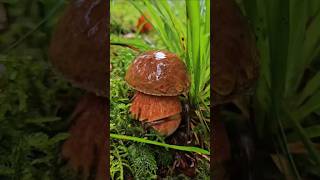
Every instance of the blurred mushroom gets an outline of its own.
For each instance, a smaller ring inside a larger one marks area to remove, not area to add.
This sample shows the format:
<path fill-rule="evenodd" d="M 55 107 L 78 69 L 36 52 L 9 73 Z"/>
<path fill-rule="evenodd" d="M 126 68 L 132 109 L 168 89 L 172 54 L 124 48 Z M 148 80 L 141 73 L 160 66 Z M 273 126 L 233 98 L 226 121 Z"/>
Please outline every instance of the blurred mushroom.
<path fill-rule="evenodd" d="M 234 0 L 217 0 L 213 6 L 214 18 L 215 26 L 213 26 L 213 48 L 213 78 L 214 76 L 213 95 L 214 103 L 219 104 L 229 102 L 239 95 L 249 90 L 255 83 L 258 77 L 259 66 L 258 57 L 258 51 L 255 42 L 255 37 L 250 28 L 247 21 L 241 12 Z"/>
<path fill-rule="evenodd" d="M 108 154 L 106 154 L 105 145 L 106 140 L 105 135 L 106 132 L 105 125 L 107 123 L 105 119 L 106 115 L 107 99 L 99 97 L 91 93 L 87 93 L 81 98 L 74 111 L 71 117 L 75 124 L 69 129 L 70 136 L 67 141 L 63 144 L 62 155 L 69 160 L 69 164 L 76 170 L 82 170 L 82 177 L 86 179 L 93 175 L 92 169 L 95 169 L 96 173 L 96 180 L 101 180 L 106 179 L 106 161 Z"/>
<path fill-rule="evenodd" d="M 167 136 L 171 135 L 178 127 L 181 121 L 180 113 L 182 110 L 179 99 L 179 95 L 187 92 L 190 85 L 190 81 L 185 64 L 174 54 L 167 51 L 149 51 L 139 55 L 129 67 L 126 74 L 125 79 L 129 85 L 137 91 L 134 96 L 130 111 L 134 118 L 147 123 L 161 134 Z"/>
<path fill-rule="evenodd" d="M 54 32 L 49 53 L 51 62 L 55 69 L 63 75 L 67 79 L 73 83 L 74 85 L 94 93 L 100 96 L 106 96 L 107 77 L 107 54 L 106 45 L 108 41 L 108 37 L 106 32 L 107 28 L 107 18 L 106 14 L 107 10 L 106 5 L 107 7 L 106 1 L 100 0 L 93 0 L 79 1 L 73 0 L 69 5 L 60 20 Z"/>
<path fill-rule="evenodd" d="M 107 29 L 107 2 L 102 0 L 91 0 L 81 1 L 75 0 L 70 2 L 54 31 L 49 51 L 50 61 L 55 69 L 74 85 L 88 91 L 79 102 L 72 116 L 72 125 L 70 129 L 70 136 L 63 145 L 62 150 L 62 155 L 76 171 L 81 171 L 83 179 L 92 178 L 94 175 L 96 180 L 107 179 L 107 155 L 105 149 L 106 140 L 105 135 L 107 131 L 105 124 L 107 96 L 106 90 L 107 82 L 107 47 L 106 45 L 108 40 L 106 31 Z"/>
<path fill-rule="evenodd" d="M 136 28 L 138 29 L 136 30 L 140 32 L 138 33 L 146 33 L 150 32 L 153 28 L 152 24 L 149 22 L 148 22 L 147 18 L 150 18 L 150 16 L 149 16 L 145 13 L 143 14 L 139 17 L 139 18 L 137 22 Z"/>
<path fill-rule="evenodd" d="M 259 70 L 258 51 L 255 42 L 255 38 L 246 19 L 242 14 L 240 9 L 234 0 L 216 0 L 213 6 L 213 21 L 215 24 L 213 27 L 213 68 L 213 76 L 214 80 L 213 89 L 213 100 L 214 105 L 237 101 L 237 98 L 242 95 L 253 87 L 258 78 Z M 214 164 L 216 168 L 214 174 L 214 179 L 229 179 L 224 176 L 231 173 L 227 171 L 226 163 L 231 159 L 231 147 L 234 147 L 236 143 L 231 144 L 226 128 L 222 120 L 218 117 L 215 121 L 214 128 L 214 142 L 216 149 L 214 156 L 216 157 Z M 251 178 L 243 178 L 247 180 Z M 217 110 L 218 106 L 214 109 Z M 242 165 L 245 162 L 241 162 Z"/>

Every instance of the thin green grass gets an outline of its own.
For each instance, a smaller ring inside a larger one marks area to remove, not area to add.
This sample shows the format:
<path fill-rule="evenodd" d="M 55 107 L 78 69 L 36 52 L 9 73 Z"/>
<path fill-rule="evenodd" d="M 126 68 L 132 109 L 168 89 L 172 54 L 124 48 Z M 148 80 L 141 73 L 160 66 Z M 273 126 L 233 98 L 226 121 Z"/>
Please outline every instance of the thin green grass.
<path fill-rule="evenodd" d="M 128 140 L 142 143 L 155 145 L 167 148 L 169 148 L 183 151 L 194 152 L 201 154 L 210 155 L 210 152 L 206 150 L 197 147 L 183 146 L 173 145 L 150 140 L 143 138 L 136 137 L 132 136 L 121 135 L 117 134 L 112 134 L 111 132 L 110 136 L 111 138 L 124 140 Z"/>

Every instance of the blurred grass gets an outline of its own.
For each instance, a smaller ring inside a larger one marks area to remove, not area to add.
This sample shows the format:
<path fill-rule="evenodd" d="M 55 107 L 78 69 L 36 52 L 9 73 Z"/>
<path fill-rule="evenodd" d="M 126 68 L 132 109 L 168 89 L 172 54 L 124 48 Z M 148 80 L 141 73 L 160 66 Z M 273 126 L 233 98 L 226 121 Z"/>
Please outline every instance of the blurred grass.
<path fill-rule="evenodd" d="M 124 33 L 122 34 L 128 33 L 134 30 L 135 30 L 136 26 L 137 20 L 140 16 L 139 10 L 138 12 L 135 8 L 135 7 L 126 0 L 111 0 L 110 3 L 110 24 L 111 32 L 117 34 Z M 130 15 L 126 14 L 130 12 Z"/>
<path fill-rule="evenodd" d="M 263 138 L 275 136 L 279 139 L 278 146 L 282 148 L 282 152 L 287 155 L 290 163 L 291 172 L 297 179 L 301 178 L 301 171 L 297 167 L 296 157 L 289 153 L 288 144 L 293 142 L 288 136 L 287 131 L 293 131 L 299 138 L 294 141 L 302 141 L 307 151 L 306 158 L 312 161 L 312 164 L 305 164 L 311 167 L 320 169 L 320 152 L 314 147 L 313 143 L 320 143 L 315 137 L 319 138 L 318 133 L 314 133 L 313 140 L 308 136 L 309 132 L 319 125 L 319 115 L 314 114 L 320 109 L 320 88 L 319 73 L 320 69 L 312 66 L 312 63 L 319 57 L 320 49 L 320 28 L 319 24 L 320 20 L 320 5 L 319 1 L 311 0 L 307 1 L 291 0 L 278 1 L 276 0 L 265 0 L 261 1 L 253 0 L 242 0 L 246 14 L 252 25 L 256 33 L 261 57 L 261 75 L 258 85 L 255 97 L 256 106 L 253 107 L 255 111 L 257 124 L 257 128 L 259 135 Z M 306 125 L 306 122 L 310 121 L 310 117 L 316 117 L 313 121 L 312 125 Z"/>

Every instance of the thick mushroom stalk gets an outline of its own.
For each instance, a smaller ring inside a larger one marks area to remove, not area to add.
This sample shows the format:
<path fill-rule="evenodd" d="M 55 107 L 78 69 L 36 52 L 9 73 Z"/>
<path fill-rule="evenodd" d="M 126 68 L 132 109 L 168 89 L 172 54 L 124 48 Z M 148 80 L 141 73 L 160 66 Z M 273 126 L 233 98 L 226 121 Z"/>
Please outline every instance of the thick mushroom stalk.
<path fill-rule="evenodd" d="M 105 144 L 106 140 L 105 135 L 105 107 L 107 107 L 107 98 L 98 97 L 91 93 L 87 93 L 79 102 L 71 117 L 73 124 L 70 130 L 70 136 L 63 145 L 62 152 L 63 157 L 69 160 L 69 165 L 77 170 L 82 170 L 82 177 L 87 178 L 93 173 L 93 169 L 95 169 L 95 179 L 98 180 L 106 179 L 106 163 L 107 155 L 105 152 Z"/>
<path fill-rule="evenodd" d="M 130 111 L 134 118 L 139 120 L 149 125 L 162 135 L 167 136 L 171 135 L 179 127 L 181 120 L 181 114 L 182 108 L 179 99 L 179 95 L 188 91 L 190 84 L 189 78 L 185 64 L 174 54 L 166 51 L 148 51 L 138 56 L 129 67 L 125 78 L 128 84 L 137 91 L 134 96 Z"/>

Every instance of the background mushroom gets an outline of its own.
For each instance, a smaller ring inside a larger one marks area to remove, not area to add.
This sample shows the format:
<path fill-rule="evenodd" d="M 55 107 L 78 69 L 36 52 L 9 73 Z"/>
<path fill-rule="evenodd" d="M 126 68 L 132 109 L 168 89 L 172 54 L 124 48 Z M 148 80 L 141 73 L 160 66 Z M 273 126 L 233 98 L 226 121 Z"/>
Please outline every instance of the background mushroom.
<path fill-rule="evenodd" d="M 154 51 L 156 50 L 143 53 L 137 57 L 129 67 L 126 74 L 125 79 L 130 86 L 136 90 L 130 110 L 134 118 L 149 124 L 161 134 L 167 136 L 171 135 L 178 127 L 181 121 L 180 113 L 182 110 L 179 99 L 179 95 L 187 92 L 190 85 L 190 81 L 185 64 L 174 54 L 167 51 Z"/>
<path fill-rule="evenodd" d="M 214 32 L 213 35 L 213 64 L 212 71 L 214 80 L 213 91 L 213 104 L 225 104 L 234 101 L 250 89 L 255 83 L 258 78 L 259 65 L 258 58 L 258 52 L 256 47 L 254 34 L 251 31 L 248 23 L 241 13 L 240 9 L 234 0 L 216 0 L 213 5 L 214 21 L 216 25 L 212 27 Z M 216 106 L 215 113 L 218 118 L 215 119 L 213 128 L 215 156 L 214 166 L 216 167 L 214 175 L 215 179 L 226 179 L 226 175 L 230 175 L 226 167 L 227 163 L 231 158 L 231 146 L 227 131 L 223 121 L 219 118 L 221 106 Z"/>
<path fill-rule="evenodd" d="M 138 20 L 137 23 L 136 27 L 138 32 L 141 33 L 147 33 L 151 31 L 153 29 L 152 24 L 147 21 L 147 17 L 148 18 L 150 17 L 145 13 L 141 14 L 141 15 Z"/>
<path fill-rule="evenodd" d="M 213 94 L 214 104 L 219 104 L 229 102 L 239 95 L 240 95 L 249 90 L 255 83 L 257 81 L 259 68 L 258 53 L 255 41 L 255 37 L 249 26 L 248 22 L 242 14 L 234 0 L 217 0 L 213 5 L 213 11 L 215 14 L 214 18 L 215 26 L 213 26 L 213 48 L 213 78 L 214 76 Z"/>
<path fill-rule="evenodd" d="M 105 116 L 107 105 L 106 91 L 107 81 L 107 49 L 106 45 L 108 40 L 106 31 L 107 29 L 107 2 L 100 0 L 87 0 L 85 1 L 72 1 L 66 9 L 65 13 L 60 19 L 52 38 L 50 50 L 50 60 L 55 69 L 74 85 L 88 91 L 79 102 L 71 118 L 73 124 L 70 130 L 70 136 L 63 145 L 62 150 L 63 157 L 69 159 L 69 163 L 75 170 L 82 171 L 81 177 L 85 179 L 91 177 L 95 174 L 95 179 L 107 179 L 106 164 L 107 155 L 105 152 L 105 147 L 106 139 L 104 135 L 107 133 Z"/>
<path fill-rule="evenodd" d="M 94 93 L 100 96 L 107 96 L 106 91 L 107 81 L 107 56 L 106 45 L 108 40 L 108 36 L 106 32 L 107 27 L 106 6 L 106 2 L 101 0 L 88 0 L 84 1 L 71 1 L 64 14 L 60 19 L 58 24 L 54 32 L 52 42 L 51 40 L 50 55 L 50 59 L 55 69 L 76 86 Z"/>

